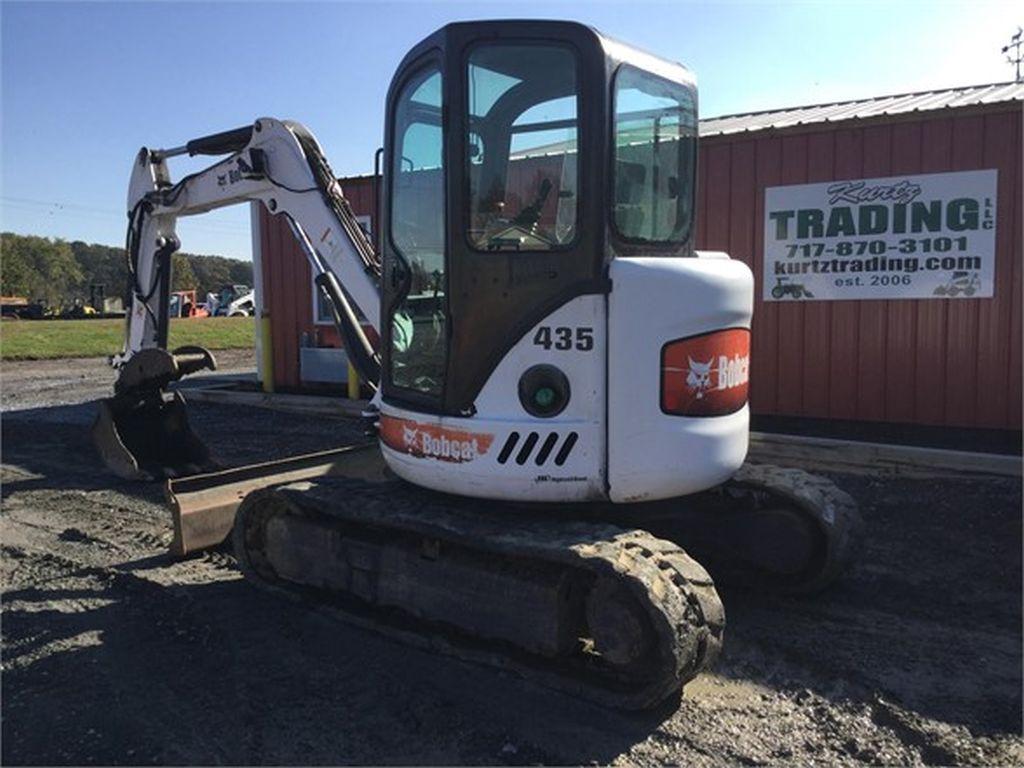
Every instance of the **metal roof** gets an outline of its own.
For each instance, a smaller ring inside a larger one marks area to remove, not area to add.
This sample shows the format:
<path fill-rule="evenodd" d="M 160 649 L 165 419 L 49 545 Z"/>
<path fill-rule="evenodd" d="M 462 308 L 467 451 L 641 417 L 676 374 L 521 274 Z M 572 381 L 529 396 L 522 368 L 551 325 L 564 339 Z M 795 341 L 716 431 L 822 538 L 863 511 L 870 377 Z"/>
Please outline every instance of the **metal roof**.
<path fill-rule="evenodd" d="M 813 124 L 828 123 L 910 113 L 1024 100 L 1024 83 L 1009 82 L 876 97 L 872 98 L 708 118 L 700 120 L 700 136 L 712 136 L 768 129 L 781 129 Z"/>

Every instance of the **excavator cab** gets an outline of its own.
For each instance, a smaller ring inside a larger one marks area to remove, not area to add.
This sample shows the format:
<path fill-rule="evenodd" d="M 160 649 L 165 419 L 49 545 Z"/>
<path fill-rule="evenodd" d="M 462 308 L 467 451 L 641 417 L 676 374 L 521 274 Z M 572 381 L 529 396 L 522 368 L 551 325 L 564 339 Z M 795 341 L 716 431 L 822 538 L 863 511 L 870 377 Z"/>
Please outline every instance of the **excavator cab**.
<path fill-rule="evenodd" d="M 488 377 L 520 337 L 558 306 L 579 296 L 608 294 L 607 266 L 617 252 L 661 256 L 691 256 L 696 149 L 696 89 L 688 71 L 608 39 L 582 24 L 551 21 L 504 21 L 449 24 L 414 48 L 400 65 L 388 95 L 384 189 L 383 396 L 416 410 L 452 415 L 469 414 Z"/>
<path fill-rule="evenodd" d="M 381 416 L 383 452 L 392 470 L 418 485 L 472 495 L 552 501 L 626 501 L 690 493 L 719 484 L 742 464 L 747 442 L 746 378 L 753 285 L 748 267 L 721 254 L 696 253 L 693 234 L 697 143 L 696 80 L 686 68 L 612 40 L 583 24 L 555 21 L 498 21 L 450 24 L 424 40 L 405 57 L 392 81 L 387 100 L 382 211 Z M 434 441 L 494 446 L 437 468 Z M 690 358 L 713 386 L 698 390 L 686 385 Z M 717 373 L 722 358 L 740 372 L 720 388 Z"/>

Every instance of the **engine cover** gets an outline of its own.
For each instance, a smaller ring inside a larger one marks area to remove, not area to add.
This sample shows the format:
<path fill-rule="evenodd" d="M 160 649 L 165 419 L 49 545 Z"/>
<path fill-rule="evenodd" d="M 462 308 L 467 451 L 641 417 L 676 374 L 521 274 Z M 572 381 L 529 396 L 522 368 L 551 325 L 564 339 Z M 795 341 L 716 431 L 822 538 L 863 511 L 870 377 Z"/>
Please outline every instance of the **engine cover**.
<path fill-rule="evenodd" d="M 746 394 L 749 375 L 749 333 L 753 308 L 753 276 L 747 266 L 720 253 L 699 253 L 697 258 L 618 258 L 609 267 L 614 289 L 609 298 L 608 360 L 608 480 L 610 500 L 619 503 L 662 499 L 701 491 L 724 482 L 743 464 L 748 446 L 749 416 Z"/>
<path fill-rule="evenodd" d="M 749 421 L 747 391 L 753 279 L 747 266 L 722 254 L 703 254 L 698 258 L 619 258 L 611 261 L 612 294 L 580 296 L 561 306 L 519 339 L 491 375 L 475 402 L 476 414 L 462 418 L 419 413 L 382 401 L 380 431 L 382 450 L 390 468 L 401 477 L 424 487 L 467 496 L 527 502 L 648 501 L 694 493 L 723 483 L 742 465 L 747 451 Z"/>

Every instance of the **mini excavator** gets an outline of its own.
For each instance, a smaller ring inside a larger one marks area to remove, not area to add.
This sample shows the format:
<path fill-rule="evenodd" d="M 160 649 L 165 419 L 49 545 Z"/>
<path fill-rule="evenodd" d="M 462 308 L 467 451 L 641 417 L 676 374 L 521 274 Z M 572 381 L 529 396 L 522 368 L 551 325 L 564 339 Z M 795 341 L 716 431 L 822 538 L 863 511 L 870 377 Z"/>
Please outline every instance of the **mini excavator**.
<path fill-rule="evenodd" d="M 128 200 L 127 258 L 132 299 L 113 397 L 101 403 L 93 435 L 107 467 L 124 478 L 170 479 L 172 494 L 186 490 L 218 498 L 199 511 L 176 509 L 174 550 L 183 553 L 230 539 L 246 578 L 274 593 L 315 605 L 411 643 L 516 670 L 540 682 L 610 706 L 638 709 L 661 703 L 714 661 L 722 642 L 726 615 L 706 566 L 717 579 L 784 591 L 813 592 L 830 583 L 850 559 L 859 519 L 852 499 L 826 479 L 795 470 L 745 463 L 749 428 L 748 391 L 754 277 L 746 266 L 722 253 L 695 251 L 697 96 L 694 77 L 685 68 L 610 39 L 582 24 L 553 21 L 451 23 L 422 41 L 402 61 L 387 93 L 379 247 L 362 231 L 314 136 L 298 123 L 267 118 L 170 149 L 141 149 L 134 163 Z M 169 385 L 188 374 L 216 366 L 212 353 L 198 347 L 167 350 L 171 256 L 178 247 L 176 219 L 245 201 L 285 219 L 307 257 L 355 368 L 375 390 L 367 412 L 378 440 L 373 445 L 223 471 L 189 425 L 182 393 Z M 223 157 L 207 169 L 172 182 L 167 160 L 182 154 Z M 356 314 L 367 317 L 380 341 L 369 339 Z"/>

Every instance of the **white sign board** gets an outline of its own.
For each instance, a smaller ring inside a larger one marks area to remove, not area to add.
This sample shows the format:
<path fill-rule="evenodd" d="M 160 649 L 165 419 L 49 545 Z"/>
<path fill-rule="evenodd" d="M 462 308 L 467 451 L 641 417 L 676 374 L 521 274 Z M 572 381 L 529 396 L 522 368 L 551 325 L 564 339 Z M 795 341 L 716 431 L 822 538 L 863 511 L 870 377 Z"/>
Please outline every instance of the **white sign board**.
<path fill-rule="evenodd" d="M 765 189 L 763 299 L 767 301 L 899 299 L 959 299 L 993 297 L 994 283 L 997 170 L 961 172 L 833 181 L 824 183 L 775 187 Z"/>

